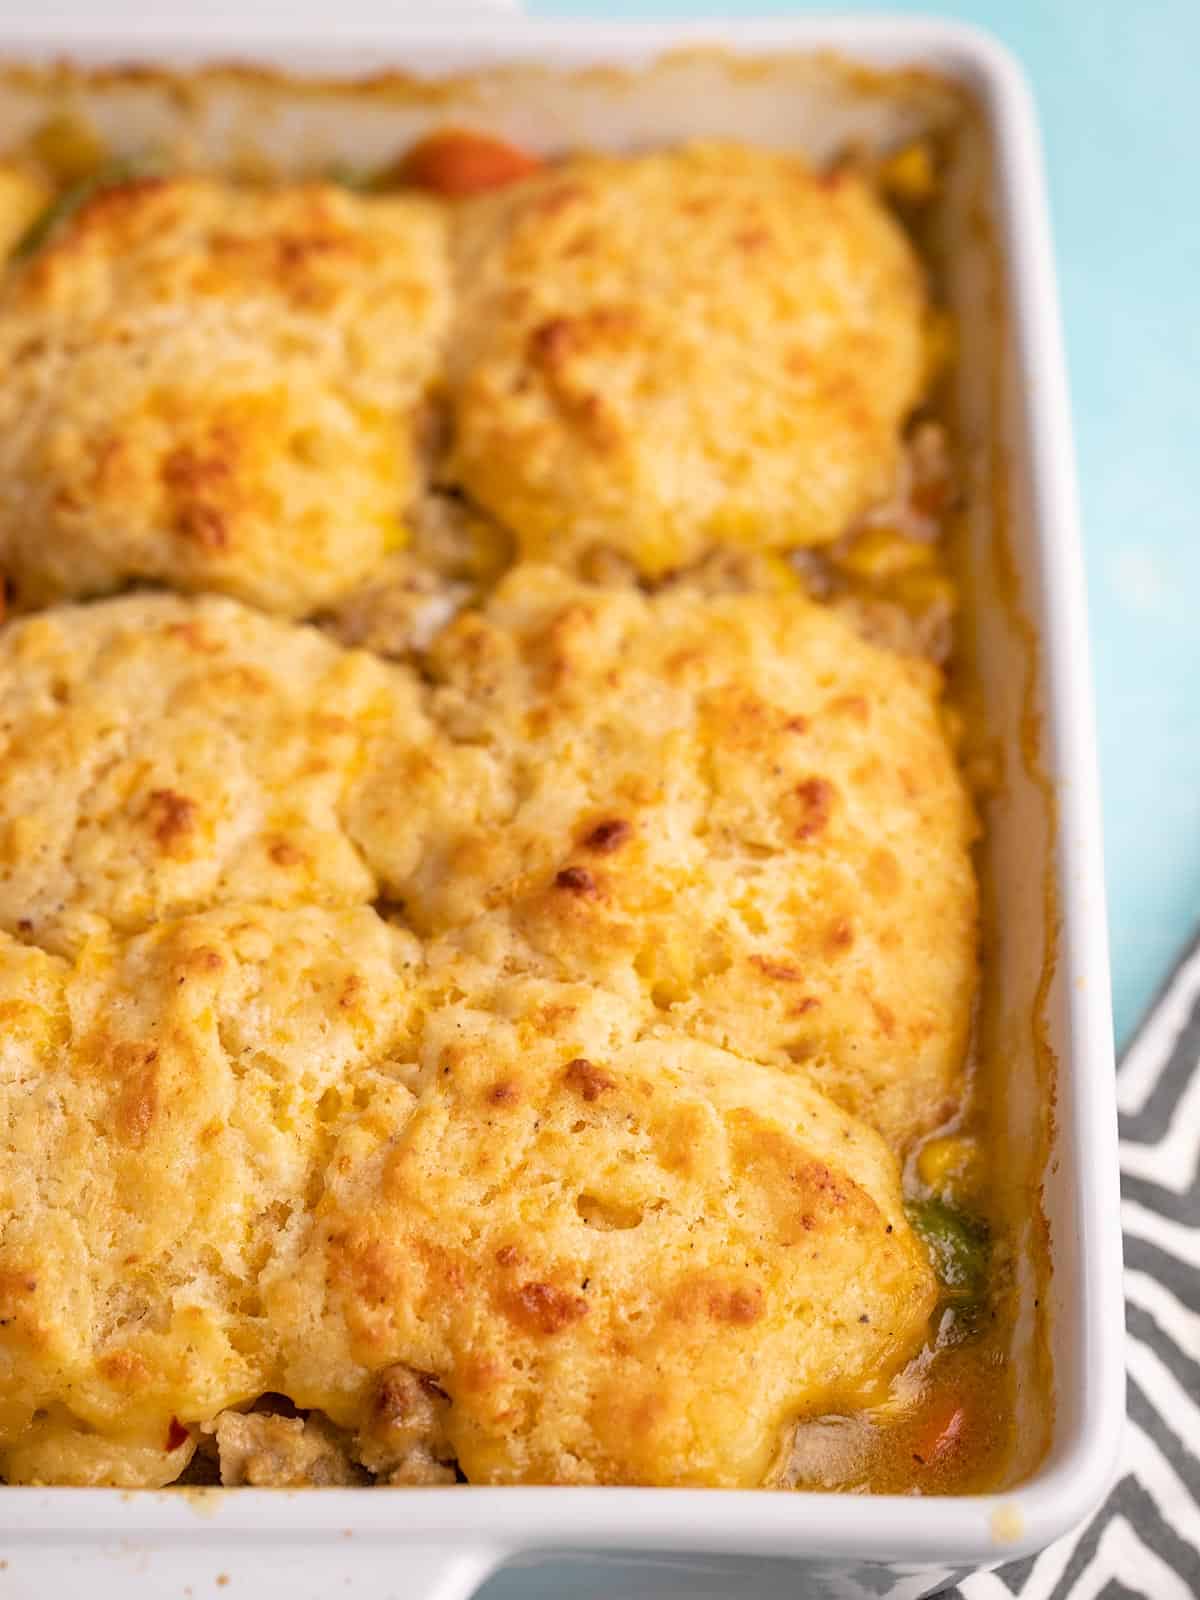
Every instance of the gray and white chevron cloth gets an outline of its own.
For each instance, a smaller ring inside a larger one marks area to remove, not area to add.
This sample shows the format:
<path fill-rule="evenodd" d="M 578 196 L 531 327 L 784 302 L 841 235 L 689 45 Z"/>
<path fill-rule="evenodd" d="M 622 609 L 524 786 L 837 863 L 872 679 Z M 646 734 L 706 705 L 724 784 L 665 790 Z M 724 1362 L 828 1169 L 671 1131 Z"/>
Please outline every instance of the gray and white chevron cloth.
<path fill-rule="evenodd" d="M 1128 1417 L 1119 1479 L 1107 1503 L 1090 1523 L 1032 1559 L 972 1577 L 948 1594 L 968 1600 L 1121 1600 L 1134 1595 L 1153 1600 L 1196 1600 L 1200 1595 L 1200 940 L 1185 957 L 1122 1058 L 1118 1069 L 1125 1261 Z"/>

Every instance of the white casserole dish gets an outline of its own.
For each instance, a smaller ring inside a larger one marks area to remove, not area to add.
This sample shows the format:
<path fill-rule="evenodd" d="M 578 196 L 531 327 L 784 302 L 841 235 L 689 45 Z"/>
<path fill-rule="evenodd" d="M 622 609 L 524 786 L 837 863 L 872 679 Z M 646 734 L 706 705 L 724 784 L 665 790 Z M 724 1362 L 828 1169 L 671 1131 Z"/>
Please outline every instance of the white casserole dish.
<path fill-rule="evenodd" d="M 331 93 L 291 101 L 268 80 L 227 76 L 202 97 L 200 144 L 234 153 L 250 135 L 280 161 L 343 156 L 370 165 L 431 125 L 466 121 L 538 146 L 643 144 L 717 132 L 826 154 L 852 137 L 890 144 L 941 123 L 959 108 L 952 92 L 919 76 L 888 86 L 829 60 L 798 60 L 796 52 L 832 52 L 869 68 L 919 67 L 960 86 L 976 110 L 960 142 L 946 202 L 947 289 L 961 322 L 960 398 L 971 506 L 965 581 L 974 622 L 969 646 L 1005 779 L 989 814 L 985 876 L 991 883 L 984 1032 L 1006 1061 L 1004 1170 L 1026 1201 L 1016 1413 L 1027 1447 L 1002 1495 L 916 1498 L 639 1489 L 425 1489 L 417 1493 L 0 1489 L 0 1598 L 63 1593 L 83 1575 L 96 1596 L 203 1594 L 227 1579 L 233 1593 L 304 1600 L 335 1594 L 464 1597 L 507 1558 L 549 1551 L 647 1551 L 691 1559 L 762 1557 L 728 1575 L 728 1589 L 838 1596 L 930 1594 L 969 1570 L 1035 1552 L 1085 1516 L 1103 1495 L 1115 1464 L 1124 1394 L 1116 1127 L 1098 807 L 1078 526 L 1065 381 L 1037 134 L 1028 92 L 1015 64 L 987 38 L 954 25 L 877 18 L 660 26 L 448 22 L 349 28 L 332 44 L 291 16 L 285 33 L 165 25 L 161 17 L 119 33 L 114 9 L 103 41 L 49 25 L 39 41 L 0 32 L 0 56 L 34 63 L 67 54 L 81 64 L 143 60 L 186 67 L 216 55 L 329 76 L 394 68 L 417 74 L 483 73 L 429 94 L 387 83 L 357 103 Z M 113 77 L 89 94 L 88 109 L 115 144 L 153 136 L 182 112 L 151 80 Z M 46 102 L 35 81 L 0 83 L 0 146 L 16 137 Z M 632 76 L 577 71 L 595 65 L 640 69 L 668 50 L 721 46 Z M 1054 1415 L 1047 1418 L 1031 1373 L 1046 1348 L 1053 1373 Z M 1049 1227 L 1051 1274 L 1039 1267 L 1039 1211 Z M 488 72 L 501 62 L 539 63 L 538 72 Z"/>

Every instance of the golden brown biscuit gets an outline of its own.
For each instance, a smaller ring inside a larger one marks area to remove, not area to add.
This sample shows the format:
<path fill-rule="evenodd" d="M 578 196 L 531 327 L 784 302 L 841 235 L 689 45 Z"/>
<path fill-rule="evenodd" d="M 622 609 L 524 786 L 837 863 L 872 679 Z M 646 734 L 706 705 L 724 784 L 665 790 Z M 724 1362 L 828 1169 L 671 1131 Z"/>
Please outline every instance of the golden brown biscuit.
<path fill-rule="evenodd" d="M 262 616 L 229 599 L 142 595 L 68 608 L 11 623 L 0 636 L 0 927 L 52 949 L 66 952 L 104 921 L 131 931 L 158 917 L 232 901 L 355 903 L 372 899 L 377 882 L 347 835 L 344 820 L 348 791 L 382 741 L 396 758 L 409 742 L 425 751 L 432 738 L 416 680 L 403 668 L 338 648 L 314 630 Z"/>
<path fill-rule="evenodd" d="M 300 1264 L 265 1290 L 269 1313 L 295 1342 L 288 1392 L 350 1426 L 371 1402 L 371 1374 L 388 1362 L 431 1373 L 450 1401 L 441 1422 L 460 1467 L 471 1482 L 760 1485 L 776 1463 L 789 1421 L 798 1414 L 852 1406 L 882 1395 L 892 1374 L 920 1345 L 935 1294 L 927 1263 L 904 1223 L 895 1164 L 878 1139 L 807 1085 L 671 1033 L 641 1035 L 620 1004 L 585 987 L 520 981 L 435 1011 L 423 1030 L 419 1100 L 401 1138 L 370 1113 L 346 1128 Z"/>
<path fill-rule="evenodd" d="M 444 217 L 436 204 L 419 197 L 365 198 L 322 184 L 256 192 L 197 178 L 134 181 L 99 193 L 28 261 L 11 269 L 0 296 L 0 562 L 22 607 L 109 591 L 131 578 L 223 591 L 283 614 L 305 614 L 349 591 L 403 538 L 405 513 L 418 492 L 418 432 L 438 366 L 450 303 Z"/>
<path fill-rule="evenodd" d="M 9 1481 L 163 1483 L 178 1474 L 202 1425 L 270 1390 L 319 1410 L 356 1442 L 349 1451 L 395 1481 L 430 1481 L 448 1451 L 473 1481 L 759 1484 L 774 1466 L 793 1416 L 881 1397 L 893 1372 L 921 1346 L 936 1291 L 926 1256 L 904 1221 L 896 1164 L 877 1138 L 807 1085 L 669 1033 L 646 1033 L 622 1001 L 578 985 L 506 982 L 445 964 L 423 986 L 414 942 L 365 910 L 232 908 L 163 924 L 129 941 L 93 940 L 74 966 L 6 940 L 0 946 L 4 1228 L 0 1260 L 0 1466 Z M 234 1475 L 240 1446 L 262 1453 L 257 1481 L 294 1482 L 347 1471 L 317 1437 L 272 1425 L 227 1438 Z"/>
<path fill-rule="evenodd" d="M 449 360 L 455 436 L 448 474 L 515 533 L 525 557 L 571 562 L 595 544 L 617 548 L 655 575 L 693 558 L 714 540 L 777 548 L 829 542 L 889 487 L 897 459 L 898 429 L 922 385 L 924 291 L 918 263 L 903 235 L 862 181 L 849 173 L 820 177 L 798 159 L 731 144 L 703 143 L 632 158 L 587 156 L 465 206 L 458 239 L 459 306 Z"/>
<path fill-rule="evenodd" d="M 294 1256 L 331 1150 L 347 1084 L 381 1109 L 392 1099 L 407 1107 L 416 944 L 368 910 L 237 908 L 161 924 L 129 942 L 93 939 L 72 966 L 0 936 L 0 1116 L 4 1128 L 3 1233 L 0 1245 L 0 1465 L 8 1481 L 162 1483 L 176 1478 L 195 1444 L 186 1427 L 259 1395 L 275 1366 L 275 1334 L 262 1306 L 257 1280 L 275 1256 Z"/>
<path fill-rule="evenodd" d="M 833 1097 L 902 1147 L 952 1112 L 961 1083 L 976 971 L 976 891 L 969 853 L 975 819 L 940 723 L 937 672 L 926 663 L 885 654 L 858 638 L 843 620 L 792 593 L 706 597 L 681 589 L 656 596 L 591 588 L 548 568 L 516 568 L 481 613 L 464 613 L 436 644 L 432 661 L 443 680 L 437 711 L 479 763 L 470 793 L 444 770 L 415 788 L 382 765 L 359 793 L 350 823 L 366 857 L 423 933 L 452 932 L 496 969 L 537 961 L 552 974 L 601 982 L 692 1033 L 763 1061 L 801 1065 Z"/>

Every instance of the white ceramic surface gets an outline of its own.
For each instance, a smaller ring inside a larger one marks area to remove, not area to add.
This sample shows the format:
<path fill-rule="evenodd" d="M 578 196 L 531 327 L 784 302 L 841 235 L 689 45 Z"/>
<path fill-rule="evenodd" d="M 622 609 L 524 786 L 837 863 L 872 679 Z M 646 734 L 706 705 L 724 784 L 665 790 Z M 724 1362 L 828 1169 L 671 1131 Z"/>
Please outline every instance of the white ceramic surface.
<path fill-rule="evenodd" d="M 370 21 L 329 41 L 304 5 L 214 34 L 156 14 L 147 32 L 133 3 L 107 5 L 105 39 L 50 15 L 42 39 L 21 38 L 0 22 L 0 56 L 39 58 L 68 51 L 84 61 L 143 57 L 186 64 L 215 54 L 337 72 L 393 65 L 428 73 L 534 59 L 559 70 L 596 62 L 638 66 L 677 46 L 714 43 L 781 62 L 780 72 L 737 76 L 716 64 L 681 67 L 658 97 L 629 90 L 502 92 L 460 114 L 548 144 L 572 135 L 616 142 L 718 130 L 815 146 L 829 133 L 883 116 L 877 107 L 839 107 L 785 65 L 789 52 L 831 49 L 873 65 L 922 64 L 968 86 L 987 124 L 979 155 L 1000 243 L 1011 338 L 999 354 L 980 263 L 950 285 L 964 323 L 964 370 L 978 379 L 963 401 L 974 477 L 981 483 L 1000 454 L 1009 470 L 1009 542 L 1022 608 L 1040 639 L 1035 674 L 1011 619 L 995 599 L 989 545 L 995 533 L 982 509 L 971 530 L 971 584 L 980 616 L 978 651 L 990 725 L 1005 749 L 1007 783 L 990 832 L 999 954 L 990 978 L 1013 1057 L 1008 1151 L 1017 1165 L 1040 1118 L 1029 1014 L 1053 911 L 1044 891 L 1042 849 L 1051 863 L 1061 924 L 1057 964 L 1045 1005 L 1045 1036 L 1058 1061 L 1055 1143 L 1044 1174 L 1053 1263 L 1050 1322 L 1057 1406 L 1051 1451 L 1035 1476 L 1002 1495 L 956 1498 L 858 1497 L 685 1490 L 489 1489 L 131 1494 L 100 1490 L 0 1489 L 0 1600 L 60 1594 L 83 1582 L 98 1600 L 209 1593 L 226 1577 L 231 1595 L 309 1600 L 340 1594 L 460 1600 L 505 1559 L 550 1550 L 646 1550 L 678 1562 L 760 1557 L 764 1592 L 840 1596 L 928 1594 L 964 1571 L 1036 1551 L 1087 1514 L 1103 1495 L 1114 1465 L 1123 1410 L 1122 1319 L 1114 1093 L 1097 793 L 1077 512 L 1065 383 L 1037 131 L 1027 88 L 1010 58 L 984 37 L 952 25 L 869 18 L 666 26 Z M 1034 730 L 1056 791 L 1057 827 L 1052 836 L 1043 793 L 1022 776 L 1021 731 Z M 354 135 L 360 155 L 375 137 L 402 143 L 413 119 L 385 120 Z M 0 103 L 0 143 L 23 112 Z"/>

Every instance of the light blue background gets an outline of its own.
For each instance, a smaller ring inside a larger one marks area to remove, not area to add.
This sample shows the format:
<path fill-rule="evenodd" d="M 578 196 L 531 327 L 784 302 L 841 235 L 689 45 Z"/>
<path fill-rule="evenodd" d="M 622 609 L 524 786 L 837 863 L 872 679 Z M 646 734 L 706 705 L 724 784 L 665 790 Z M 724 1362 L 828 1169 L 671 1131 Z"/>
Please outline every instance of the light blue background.
<path fill-rule="evenodd" d="M 1034 84 L 1047 148 L 1080 463 L 1101 747 L 1117 1037 L 1126 1038 L 1200 916 L 1200 344 L 1200 0 L 961 0 L 957 3 L 874 6 L 860 9 L 938 14 L 986 26 L 1018 53 Z M 833 8 L 791 4 L 709 5 L 661 0 L 647 8 L 621 0 L 533 0 L 528 9 L 544 16 L 643 17 L 788 14 Z"/>
<path fill-rule="evenodd" d="M 878 5 L 869 9 L 944 15 L 988 27 L 1019 54 L 1034 84 L 1046 142 L 1070 363 L 1082 490 L 1101 747 L 1117 1037 L 1125 1039 L 1200 920 L 1200 369 L 1200 0 L 964 0 L 958 4 Z M 696 1600 L 766 1593 L 767 1574 L 753 1564 L 712 1575 L 611 1564 L 506 1571 L 483 1588 L 479 1600 Z M 672 3 L 643 7 L 620 0 L 535 0 L 528 9 L 546 16 L 644 17 L 789 14 L 829 8 L 759 2 L 751 7 Z"/>

